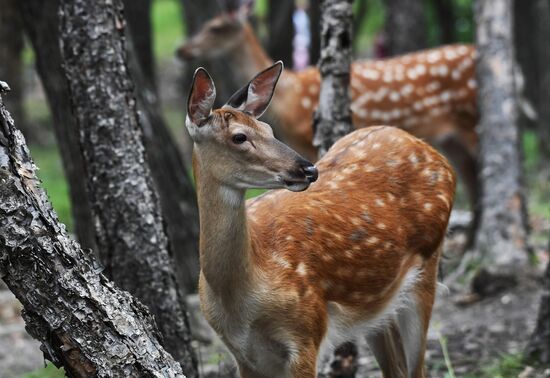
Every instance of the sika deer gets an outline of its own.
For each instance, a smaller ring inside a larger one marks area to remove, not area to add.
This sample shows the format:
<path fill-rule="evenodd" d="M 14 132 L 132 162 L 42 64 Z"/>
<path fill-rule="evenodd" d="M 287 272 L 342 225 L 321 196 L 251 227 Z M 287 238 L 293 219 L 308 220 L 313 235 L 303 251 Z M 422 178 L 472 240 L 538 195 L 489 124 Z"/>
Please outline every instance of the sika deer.
<path fill-rule="evenodd" d="M 259 74 L 240 90 L 220 109 L 212 110 L 216 92 L 213 81 L 203 68 L 196 71 L 188 102 L 187 127 L 194 142 L 193 164 L 200 214 L 200 253 L 201 269 L 199 287 L 202 312 L 234 355 L 242 377 L 315 377 L 317 357 L 321 348 L 352 333 L 365 332 L 385 377 L 422 377 L 426 337 L 435 294 L 438 260 L 453 201 L 455 177 L 447 161 L 427 144 L 396 128 L 380 126 L 358 130 L 339 140 L 318 163 L 317 168 L 275 138 L 269 125 L 257 119 L 268 107 L 283 64 L 279 62 Z M 249 188 L 284 189 L 270 191 L 258 198 L 245 203 L 245 190 Z"/>
<path fill-rule="evenodd" d="M 477 204 L 478 199 L 477 158 L 478 141 L 475 129 L 478 119 L 476 99 L 475 61 L 476 50 L 473 45 L 450 45 L 384 60 L 362 60 L 353 62 L 351 73 L 351 86 L 353 125 L 358 128 L 382 124 L 389 124 L 401 128 L 441 149 L 457 170 L 466 188 L 472 210 L 479 210 Z M 246 18 L 247 6 L 243 6 L 237 11 L 224 13 L 206 23 L 200 31 L 179 48 L 177 53 L 183 60 L 199 57 L 214 58 L 226 52 L 236 75 L 244 80 L 273 64 L 272 60 L 261 46 Z M 313 161 L 317 160 L 317 151 L 313 146 L 312 113 L 318 103 L 320 84 L 320 75 L 316 66 L 300 71 L 284 70 L 268 111 L 285 141 L 305 157 Z M 479 215 L 476 211 L 473 229 Z"/>

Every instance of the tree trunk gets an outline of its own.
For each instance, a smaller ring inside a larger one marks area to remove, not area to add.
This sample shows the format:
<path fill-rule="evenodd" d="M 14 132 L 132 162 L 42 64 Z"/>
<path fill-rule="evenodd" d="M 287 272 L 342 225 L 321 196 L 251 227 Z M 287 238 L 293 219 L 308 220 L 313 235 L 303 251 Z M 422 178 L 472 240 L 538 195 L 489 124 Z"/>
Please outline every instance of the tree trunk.
<path fill-rule="evenodd" d="M 129 32 L 137 59 L 141 68 L 142 73 L 147 82 L 148 86 L 155 89 L 156 87 L 155 64 L 153 48 L 151 12 L 152 6 L 151 0 L 124 0 L 124 15 L 129 27 Z"/>
<path fill-rule="evenodd" d="M 546 268 L 543 283 L 542 293 L 539 311 L 538 315 L 537 324 L 531 336 L 525 352 L 527 358 L 534 362 L 546 365 L 550 363 L 550 262 Z"/>
<path fill-rule="evenodd" d="M 311 65 L 317 65 L 320 57 L 320 37 L 321 33 L 320 18 L 320 6 L 319 1 L 310 1 L 308 11 L 309 19 L 310 23 L 311 39 L 309 55 L 309 60 Z"/>
<path fill-rule="evenodd" d="M 437 18 L 437 23 L 439 31 L 440 39 L 440 44 L 450 44 L 456 42 L 455 27 L 456 29 L 456 22 L 454 6 L 454 2 L 451 0 L 433 0 L 433 4 L 434 8 Z"/>
<path fill-rule="evenodd" d="M 68 375 L 82 377 L 136 377 L 151 376 L 182 377 L 182 368 L 160 345 L 158 339 L 159 335 L 152 318 L 146 308 L 126 292 L 119 289 L 106 279 L 93 255 L 82 250 L 80 246 L 69 238 L 64 226 L 60 224 L 35 174 L 35 167 L 21 133 L 15 129 L 13 121 L 3 106 L 1 95 L 6 84 L 0 82 L 0 233 L 0 276 L 23 305 L 27 331 L 42 343 L 42 349 L 46 357 L 59 366 L 63 365 Z"/>
<path fill-rule="evenodd" d="M 384 28 L 385 34 L 386 51 L 390 56 L 397 55 L 419 50 L 425 48 L 427 45 L 425 5 L 423 0 L 385 0 L 385 24 Z"/>
<path fill-rule="evenodd" d="M 484 265 L 491 273 L 512 274 L 527 263 L 527 254 L 526 237 L 527 233 L 522 176 L 522 165 L 520 149 L 520 135 L 517 123 L 518 113 L 514 80 L 514 53 L 512 33 L 512 11 L 511 0 L 496 0 L 492 2 L 478 0 L 475 4 L 477 31 L 476 38 L 479 56 L 476 67 L 479 86 L 478 95 L 481 117 L 479 126 L 482 194 L 482 213 L 475 247 L 485 259 Z"/>
<path fill-rule="evenodd" d="M 37 70 L 46 93 L 53 120 L 53 125 L 58 146 L 62 158 L 65 175 L 69 183 L 69 190 L 75 235 L 83 248 L 97 251 L 94 227 L 84 179 L 84 164 L 78 141 L 78 131 L 70 108 L 69 89 L 61 67 L 61 58 L 59 46 L 59 27 L 58 16 L 59 0 L 27 0 L 18 2 L 19 9 L 23 20 L 25 31 L 34 49 Z"/>
<path fill-rule="evenodd" d="M 293 68 L 293 49 L 294 27 L 293 22 L 294 4 L 294 0 L 268 0 L 268 23 L 269 35 L 267 47 L 268 54 L 276 61 L 281 59 L 287 68 Z"/>
<path fill-rule="evenodd" d="M 97 243 L 106 274 L 122 287 L 135 295 L 151 309 L 163 335 L 166 348 L 183 366 L 188 377 L 197 377 L 196 361 L 190 345 L 190 336 L 187 318 L 181 294 L 178 290 L 171 259 L 171 249 L 164 226 L 158 199 L 146 160 L 142 129 L 140 125 L 133 85 L 126 62 L 123 9 L 121 0 L 100 3 L 83 0 L 62 0 L 61 5 L 61 45 L 63 65 L 71 93 L 71 103 L 80 133 L 80 144 L 84 157 L 88 190 L 96 227 Z"/>
<path fill-rule="evenodd" d="M 150 63 L 142 64 L 154 60 L 152 54 L 150 28 L 142 30 L 140 26 L 150 23 L 150 12 L 144 12 L 139 10 L 130 12 L 132 19 L 129 23 L 129 36 L 127 46 L 129 50 L 130 68 L 137 90 L 135 91 L 140 111 L 140 122 L 144 132 L 147 159 L 160 199 L 163 216 L 166 222 L 168 234 L 174 255 L 179 286 L 188 293 L 194 293 L 197 289 L 199 266 L 198 242 L 199 238 L 198 211 L 195 192 L 178 147 L 160 112 L 160 103 L 158 93 L 154 85 L 154 66 Z M 126 3 L 132 3 L 133 8 L 146 8 L 150 10 L 150 0 L 140 1 L 126 0 Z M 145 51 L 146 40 L 149 40 L 149 52 Z M 149 33 L 149 37 L 145 37 L 144 33 Z"/>
<path fill-rule="evenodd" d="M 533 7 L 534 15 L 535 32 L 533 36 L 537 53 L 538 73 L 538 93 L 536 107 L 538 115 L 536 127 L 539 144 L 540 155 L 546 162 L 550 160 L 550 108 L 548 105 L 548 99 L 550 99 L 550 67 L 548 63 L 550 62 L 550 41 L 548 37 L 550 36 L 550 3 L 546 0 L 536 0 Z"/>
<path fill-rule="evenodd" d="M 321 85 L 319 105 L 314 115 L 313 126 L 315 131 L 314 145 L 319 148 L 320 157 L 324 155 L 333 143 L 341 137 L 352 131 L 351 112 L 350 107 L 351 101 L 349 93 L 350 77 L 350 67 L 352 55 L 352 0 L 322 0 L 321 5 L 321 55 L 319 64 L 322 80 Z"/>
<path fill-rule="evenodd" d="M 35 142 L 37 139 L 32 130 L 25 121 L 25 116 L 23 104 L 24 100 L 23 65 L 22 58 L 24 44 L 21 18 L 17 9 L 17 0 L 0 0 L 0 80 L 10 80 L 11 95 L 6 99 L 6 106 L 18 121 L 21 129 L 27 140 Z"/>
<path fill-rule="evenodd" d="M 217 94 L 216 99 L 215 106 L 220 107 L 230 98 L 233 93 L 241 87 L 244 83 L 248 82 L 251 78 L 241 78 L 234 75 L 234 71 L 231 66 L 228 58 L 221 56 L 214 60 L 199 60 L 195 61 L 191 64 L 186 65 L 186 69 L 183 75 L 182 84 L 182 88 L 190 88 L 193 75 L 196 68 L 200 66 L 205 67 L 211 75 L 216 85 L 216 90 Z M 202 0 L 198 2 L 195 0 L 181 0 L 183 7 L 187 36 L 191 36 L 201 28 L 203 24 L 219 14 L 222 10 L 219 5 L 221 3 L 217 0 Z M 239 1 L 232 2 L 225 0 L 229 8 L 233 9 L 238 6 Z"/>

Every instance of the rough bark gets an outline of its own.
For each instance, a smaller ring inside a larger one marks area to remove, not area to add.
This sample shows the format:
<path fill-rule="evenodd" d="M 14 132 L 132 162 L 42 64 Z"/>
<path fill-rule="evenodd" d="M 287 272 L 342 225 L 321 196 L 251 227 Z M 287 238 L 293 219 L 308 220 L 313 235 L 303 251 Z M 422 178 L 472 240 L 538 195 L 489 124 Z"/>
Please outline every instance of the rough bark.
<path fill-rule="evenodd" d="M 91 377 L 183 377 L 181 367 L 161 346 L 158 340 L 159 335 L 151 315 L 143 305 L 125 291 L 120 290 L 101 273 L 101 268 L 91 253 L 83 251 L 77 242 L 70 239 L 64 226 L 60 224 L 35 174 L 36 169 L 21 133 L 15 129 L 13 121 L 2 103 L 2 95 L 6 84 L 0 81 L 0 276 L 23 305 L 27 331 L 42 343 L 42 349 L 46 357 L 59 366 L 63 366 L 70 376 Z"/>
<path fill-rule="evenodd" d="M 129 27 L 129 34 L 131 35 L 135 53 L 145 79 L 150 87 L 156 88 L 155 67 L 155 63 L 153 49 L 152 31 L 151 12 L 152 4 L 151 0 L 124 0 L 124 15 Z"/>
<path fill-rule="evenodd" d="M 293 68 L 293 48 L 294 28 L 292 19 L 294 11 L 294 0 L 268 0 L 268 24 L 269 34 L 267 46 L 268 53 L 275 61 L 282 60 L 285 66 L 289 68 Z"/>
<path fill-rule="evenodd" d="M 309 57 L 310 64 L 315 65 L 318 63 L 320 56 L 320 39 L 321 31 L 320 20 L 321 16 L 320 9 L 320 5 L 319 1 L 310 1 L 309 4 L 308 13 L 310 21 L 311 39 Z"/>
<path fill-rule="evenodd" d="M 23 104 L 24 98 L 23 67 L 22 60 L 22 56 L 24 45 L 21 19 L 17 9 L 17 0 L 0 0 L 0 79 L 10 81 L 11 92 L 9 97 L 6 100 L 6 106 L 18 121 L 22 132 L 29 141 L 37 141 L 34 131 L 25 121 L 25 116 Z"/>
<path fill-rule="evenodd" d="M 474 248 L 484 257 L 484 265 L 490 272 L 508 274 L 512 274 L 520 267 L 526 264 L 528 256 L 526 242 L 527 228 L 525 223 L 524 188 L 522 182 L 522 166 L 520 148 L 520 135 L 518 125 L 518 111 L 514 78 L 514 51 L 512 33 L 512 7 L 511 0 L 497 0 L 490 2 L 480 0 L 475 3 L 477 31 L 476 38 L 479 56 L 476 67 L 479 86 L 478 95 L 481 117 L 479 126 L 482 194 L 481 201 L 483 210 Z"/>
<path fill-rule="evenodd" d="M 541 299 L 537 321 L 537 324 L 532 334 L 526 349 L 525 354 L 528 359 L 541 364 L 550 364 L 550 262 L 546 268 L 543 280 L 543 286 Z"/>
<path fill-rule="evenodd" d="M 144 57 L 147 52 L 139 49 L 144 49 L 144 40 L 149 39 L 142 34 L 151 32 L 138 27 L 149 22 L 150 16 L 149 12 L 131 12 L 133 18 L 129 26 L 129 33 L 130 37 L 127 46 L 129 50 L 130 66 L 132 77 L 138 89 L 135 93 L 140 111 L 140 122 L 144 131 L 147 159 L 160 199 L 163 216 L 165 220 L 176 264 L 176 273 L 180 287 L 188 293 L 196 292 L 198 280 L 199 265 L 198 242 L 199 238 L 198 211 L 195 192 L 178 147 L 160 111 L 160 103 L 158 93 L 154 86 L 154 72 L 145 72 L 149 70 L 154 70 L 154 66 L 143 65 L 143 61 L 153 60 L 152 51 L 149 51 L 150 57 Z M 142 6 L 150 5 L 148 0 Z M 127 0 L 127 4 L 135 2 Z M 132 7 L 139 8 L 135 3 Z"/>
<path fill-rule="evenodd" d="M 25 31 L 33 47 L 36 61 L 36 67 L 46 93 L 53 120 L 53 126 L 59 150 L 61 154 L 65 175 L 69 183 L 69 191 L 73 219 L 74 231 L 78 240 L 83 248 L 97 250 L 94 227 L 84 179 L 84 165 L 79 145 L 77 128 L 71 112 L 68 86 L 61 67 L 61 56 L 59 46 L 59 25 L 58 16 L 59 0 L 27 0 L 17 2 L 23 20 Z"/>
<path fill-rule="evenodd" d="M 427 43 L 425 5 L 423 0 L 385 0 L 385 24 L 384 28 L 385 36 L 386 50 L 389 55 L 398 55 L 419 50 L 426 47 Z"/>
<path fill-rule="evenodd" d="M 138 116 L 133 84 L 126 62 L 122 2 L 118 0 L 100 3 L 83 0 L 63 0 L 60 7 L 61 23 L 61 48 L 65 73 L 71 93 L 71 103 L 80 133 L 80 144 L 84 157 L 87 186 L 96 227 L 97 242 L 102 263 L 106 266 L 105 273 L 119 285 L 133 294 L 147 305 L 154 315 L 164 338 L 164 346 L 182 365 L 186 374 L 191 377 L 197 376 L 196 361 L 190 345 L 190 336 L 187 318 L 181 294 L 178 290 L 171 259 L 171 249 L 164 226 L 158 199 L 147 163 L 142 130 Z"/>
<path fill-rule="evenodd" d="M 313 126 L 315 130 L 314 145 L 318 147 L 320 156 L 324 155 L 333 143 L 341 137 L 352 131 L 351 114 L 350 106 L 351 102 L 349 86 L 350 82 L 350 67 L 352 55 L 352 0 L 322 0 L 321 5 L 321 54 L 319 65 L 322 79 L 319 105 L 314 115 Z"/>

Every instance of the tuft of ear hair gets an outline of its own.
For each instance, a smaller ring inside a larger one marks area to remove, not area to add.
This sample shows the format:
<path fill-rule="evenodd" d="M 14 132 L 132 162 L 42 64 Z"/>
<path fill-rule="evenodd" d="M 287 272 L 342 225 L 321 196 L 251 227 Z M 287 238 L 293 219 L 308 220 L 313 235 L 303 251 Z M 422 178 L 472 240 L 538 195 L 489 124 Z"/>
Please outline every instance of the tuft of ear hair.
<path fill-rule="evenodd" d="M 270 67 L 259 73 L 247 84 L 233 94 L 224 107 L 230 107 L 244 112 L 258 119 L 266 110 L 272 98 L 277 83 L 283 69 L 283 61 L 279 61 Z"/>
<path fill-rule="evenodd" d="M 210 115 L 213 107 L 216 96 L 216 91 L 214 83 L 211 77 L 203 67 L 199 67 L 194 74 L 193 81 L 187 104 L 187 114 L 192 123 L 199 127 L 203 125 Z"/>

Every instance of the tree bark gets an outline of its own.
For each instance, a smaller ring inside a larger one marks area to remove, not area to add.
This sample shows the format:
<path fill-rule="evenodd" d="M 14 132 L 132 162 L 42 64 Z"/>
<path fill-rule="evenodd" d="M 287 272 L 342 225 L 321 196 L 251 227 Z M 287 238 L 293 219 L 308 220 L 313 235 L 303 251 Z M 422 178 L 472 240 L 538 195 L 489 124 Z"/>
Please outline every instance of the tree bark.
<path fill-rule="evenodd" d="M 474 248 L 485 258 L 484 266 L 491 272 L 505 274 L 515 274 L 518 268 L 525 265 L 528 259 L 526 240 L 527 232 L 524 190 L 522 179 L 522 165 L 520 149 L 520 135 L 517 123 L 518 113 L 514 80 L 514 51 L 512 33 L 512 7 L 511 0 L 496 0 L 492 2 L 478 0 L 475 4 L 477 31 L 476 38 L 479 56 L 476 67 L 479 86 L 478 95 L 481 117 L 479 126 L 482 194 L 481 201 L 483 210 Z"/>
<path fill-rule="evenodd" d="M 158 93 L 154 85 L 154 66 L 150 63 L 145 63 L 154 60 L 152 54 L 150 29 L 142 30 L 140 26 L 150 23 L 150 12 L 143 12 L 142 8 L 150 8 L 150 0 L 140 1 L 126 0 L 126 3 L 132 3 L 132 8 L 140 8 L 130 12 L 132 19 L 129 24 L 129 43 L 127 43 L 131 72 L 137 89 L 135 93 L 140 111 L 140 122 L 143 128 L 147 159 L 160 199 L 163 216 L 167 225 L 167 229 L 176 264 L 176 273 L 179 285 L 187 293 L 194 293 L 197 289 L 199 266 L 198 242 L 199 238 L 198 211 L 195 192 L 179 149 L 160 111 L 160 103 Z M 149 52 L 146 52 L 146 40 L 149 40 Z M 143 34 L 150 33 L 148 38 Z"/>
<path fill-rule="evenodd" d="M 425 5 L 423 0 L 385 0 L 385 24 L 384 29 L 385 35 L 386 51 L 390 56 L 397 55 L 419 50 L 425 48 L 427 44 Z"/>
<path fill-rule="evenodd" d="M 149 87 L 156 89 L 155 63 L 153 49 L 152 29 L 151 12 L 152 4 L 151 0 L 123 0 L 125 18 L 128 24 L 134 50 L 142 72 L 144 77 L 147 81 Z"/>
<path fill-rule="evenodd" d="M 455 27 L 456 29 L 456 20 L 454 6 L 454 2 L 451 0 L 433 0 L 433 4 L 436 14 L 437 18 L 437 22 L 440 35 L 440 44 L 450 44 L 456 42 Z"/>
<path fill-rule="evenodd" d="M 106 279 L 93 255 L 82 250 L 80 246 L 69 238 L 65 228 L 58 220 L 35 174 L 35 167 L 21 133 L 15 129 L 13 121 L 2 102 L 2 95 L 7 84 L 0 82 L 0 236 L 0 276 L 23 305 L 27 331 L 42 343 L 42 349 L 46 357 L 58 366 L 62 365 L 70 376 L 87 377 L 183 377 L 181 367 L 161 346 L 158 340 L 159 335 L 151 316 L 145 307 L 125 291 L 119 289 Z"/>
<path fill-rule="evenodd" d="M 282 60 L 285 66 L 289 68 L 293 68 L 293 42 L 294 34 L 293 15 L 295 6 L 293 0 L 268 0 L 268 22 L 269 36 L 267 46 L 268 53 L 275 61 Z"/>
<path fill-rule="evenodd" d="M 58 16 L 59 0 L 26 0 L 17 2 L 18 4 L 25 31 L 33 47 L 36 61 L 36 67 L 46 93 L 53 120 L 53 126 L 59 150 L 62 158 L 65 175 L 69 183 L 69 190 L 75 235 L 83 248 L 97 251 L 94 227 L 84 179 L 84 164 L 78 141 L 78 133 L 75 121 L 71 112 L 68 86 L 62 70 L 62 66 L 59 44 L 59 25 Z"/>
<path fill-rule="evenodd" d="M 543 280 L 542 294 L 540 304 L 536 327 L 535 328 L 528 343 L 525 354 L 528 359 L 541 364 L 550 364 L 550 263 L 547 265 Z"/>
<path fill-rule="evenodd" d="M 22 22 L 17 7 L 17 0 L 0 0 L 0 80 L 10 80 L 11 95 L 6 99 L 6 107 L 9 109 L 20 124 L 20 128 L 28 141 L 37 141 L 34 131 L 26 121 L 24 110 L 24 92 L 22 55 L 24 46 L 22 26 Z"/>
<path fill-rule="evenodd" d="M 322 0 L 321 5 L 321 55 L 319 64 L 322 80 L 321 85 L 319 105 L 314 115 L 313 126 L 315 132 L 314 145 L 319 148 L 320 157 L 324 155 L 333 143 L 341 137 L 352 131 L 351 112 L 350 107 L 351 101 L 349 91 L 350 79 L 350 67 L 352 55 L 352 0 Z"/>
<path fill-rule="evenodd" d="M 232 94 L 252 78 L 241 78 L 234 75 L 233 70 L 227 57 L 221 56 L 214 60 L 198 60 L 193 62 L 193 64 L 186 65 L 186 69 L 183 73 L 182 82 L 182 88 L 190 88 L 193 75 L 196 68 L 200 66 L 205 67 L 211 75 L 216 84 L 216 90 L 217 94 L 216 99 L 215 106 L 220 107 L 230 98 Z M 186 28 L 187 36 L 191 36 L 198 31 L 199 31 L 203 24 L 218 15 L 222 10 L 219 5 L 221 2 L 217 0 L 202 0 L 198 2 L 195 0 L 181 0 Z M 228 10 L 235 10 L 241 1 L 231 1 L 225 0 Z"/>
<path fill-rule="evenodd" d="M 309 58 L 310 64 L 314 65 L 318 64 L 320 57 L 320 40 L 321 30 L 320 21 L 321 17 L 320 12 L 320 5 L 319 1 L 310 1 L 309 4 L 308 13 L 310 21 L 311 41 L 310 45 Z"/>
<path fill-rule="evenodd" d="M 185 307 L 177 286 L 171 259 L 171 249 L 164 226 L 158 199 L 147 163 L 143 141 L 143 132 L 139 122 L 133 84 L 126 63 L 123 10 L 121 0 L 100 3 L 83 0 L 62 0 L 60 8 L 61 20 L 61 46 L 63 65 L 71 93 L 71 103 L 80 133 L 80 145 L 83 152 L 88 191 L 96 227 L 97 243 L 106 274 L 122 287 L 135 295 L 150 308 L 164 337 L 164 346 L 183 366 L 188 377 L 197 377 L 196 360 L 190 345 L 190 335 Z"/>

